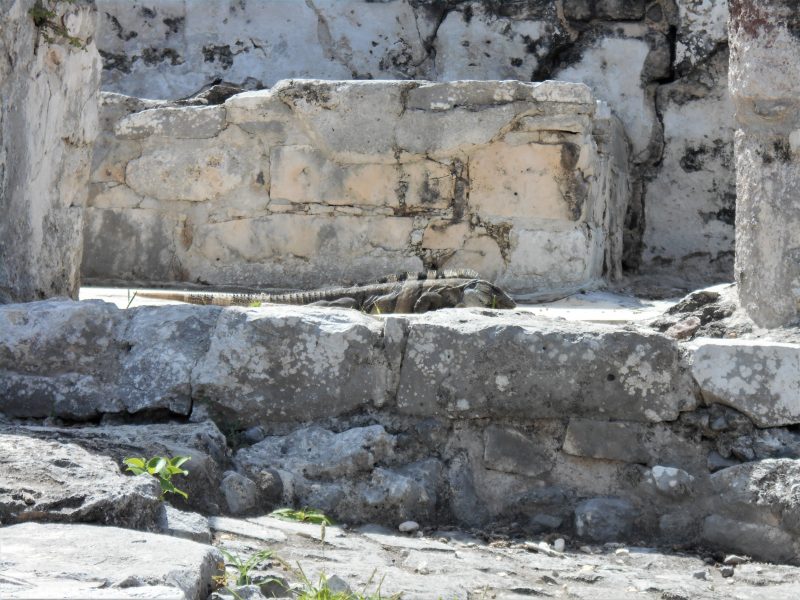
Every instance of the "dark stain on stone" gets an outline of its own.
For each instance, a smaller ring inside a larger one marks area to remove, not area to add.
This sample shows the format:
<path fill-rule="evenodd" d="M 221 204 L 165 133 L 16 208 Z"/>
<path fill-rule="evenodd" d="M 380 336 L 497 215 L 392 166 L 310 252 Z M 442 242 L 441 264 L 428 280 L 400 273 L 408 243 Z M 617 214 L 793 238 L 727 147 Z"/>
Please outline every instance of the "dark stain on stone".
<path fill-rule="evenodd" d="M 130 58 L 125 54 L 116 54 L 104 51 L 105 50 L 98 49 L 98 50 L 103 62 L 103 70 L 116 70 L 127 74 L 131 73 L 131 67 L 132 63 Z"/>
<path fill-rule="evenodd" d="M 519 67 L 523 65 L 523 60 L 520 58 L 511 58 L 510 60 L 510 64 L 515 67 Z"/>
<path fill-rule="evenodd" d="M 259 172 L 256 177 L 256 182 L 260 185 L 264 185 L 265 181 L 265 179 L 263 171 L 259 171 Z"/>
<path fill-rule="evenodd" d="M 233 64 L 233 54 L 229 45 L 210 45 L 203 46 L 202 51 L 205 62 L 217 62 L 225 69 L 230 68 Z"/>
<path fill-rule="evenodd" d="M 514 20 L 528 20 L 551 19 L 556 17 L 556 3 L 551 0 L 518 0 L 514 1 L 504 0 L 483 0 L 482 4 L 487 14 L 492 15 L 498 18 L 508 18 Z"/>
<path fill-rule="evenodd" d="M 768 165 L 772 164 L 776 162 L 786 163 L 792 161 L 792 151 L 788 139 L 783 136 L 773 140 L 771 144 L 766 144 L 758 151 L 758 155 L 761 157 L 763 164 Z"/>
<path fill-rule="evenodd" d="M 465 23 L 469 24 L 473 17 L 473 9 L 471 5 L 464 6 L 462 13 L 462 17 Z"/>
<path fill-rule="evenodd" d="M 110 23 L 113 30 L 118 38 L 123 41 L 128 41 L 138 36 L 138 33 L 134 31 L 128 31 L 126 32 L 116 17 L 107 12 L 106 11 L 105 15 Z"/>
<path fill-rule="evenodd" d="M 180 17 L 168 18 L 163 19 L 163 23 L 167 26 L 167 38 L 172 34 L 176 34 L 180 32 L 184 27 L 185 23 L 185 17 L 181 16 Z"/>
<path fill-rule="evenodd" d="M 687 147 L 684 152 L 684 155 L 680 158 L 679 163 L 682 169 L 686 172 L 696 172 L 702 170 L 704 166 L 704 156 L 708 153 L 708 149 L 704 146 L 698 147 Z"/>
<path fill-rule="evenodd" d="M 171 65 L 181 65 L 184 61 L 177 51 L 171 48 L 151 48 L 143 48 L 141 57 L 145 64 L 151 66 L 156 65 L 165 61 L 169 61 Z"/>
<path fill-rule="evenodd" d="M 572 171 L 576 166 L 580 156 L 580 147 L 576 144 L 567 142 L 561 145 L 561 155 L 560 159 L 561 167 L 566 171 Z"/>
<path fill-rule="evenodd" d="M 142 17 L 146 19 L 150 19 L 155 18 L 157 14 L 156 11 L 147 7 L 142 7 L 139 12 L 139 13 Z"/>

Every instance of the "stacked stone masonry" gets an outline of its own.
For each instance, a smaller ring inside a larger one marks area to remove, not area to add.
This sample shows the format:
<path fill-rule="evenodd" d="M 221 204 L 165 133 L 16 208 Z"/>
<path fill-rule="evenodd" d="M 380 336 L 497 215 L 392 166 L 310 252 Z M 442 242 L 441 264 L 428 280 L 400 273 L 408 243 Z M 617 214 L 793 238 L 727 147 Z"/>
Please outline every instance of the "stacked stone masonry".
<path fill-rule="evenodd" d="M 9 523 L 33 519 L 63 522 L 98 522 L 147 529 L 181 514 L 160 515 L 153 491 L 139 480 L 119 477 L 109 465 L 125 456 L 155 453 L 193 456 L 185 486 L 190 498 L 174 500 L 176 507 L 211 514 L 263 514 L 280 505 L 315 506 L 346 522 L 456 524 L 481 527 L 513 524 L 532 534 L 560 533 L 600 542 L 631 540 L 708 547 L 780 562 L 800 563 L 797 495 L 791 491 L 800 457 L 799 410 L 796 374 L 800 344 L 702 339 L 683 344 L 650 329 L 574 323 L 540 318 L 524 312 L 450 309 L 424 315 L 374 317 L 347 310 L 282 306 L 247 309 L 187 306 L 120 309 L 100 301 L 51 301 L 0 308 L 0 411 L 8 421 L 0 425 L 0 443 L 7 466 L 0 473 L 0 518 Z M 103 475 L 93 494 L 79 494 L 82 479 Z M 30 458 L 46 454 L 46 463 Z"/>
<path fill-rule="evenodd" d="M 421 2 L 415 1 L 314 0 L 307 2 L 209 0 L 201 5 L 184 1 L 144 0 L 133 9 L 127 0 L 97 0 L 101 15 L 98 43 L 104 62 L 103 90 L 147 98 L 177 99 L 189 96 L 219 80 L 255 89 L 267 88 L 286 78 L 432 80 L 441 82 L 466 79 L 538 81 L 553 79 L 584 83 L 620 117 L 632 147 L 630 175 L 633 196 L 624 225 L 626 267 L 677 274 L 692 281 L 729 280 L 732 272 L 734 235 L 733 112 L 727 89 L 727 0 L 656 0 L 614 1 L 558 0 Z"/>
<path fill-rule="evenodd" d="M 627 144 L 618 123 L 584 85 L 554 82 L 345 82 L 289 80 L 268 90 L 235 95 L 221 105 L 177 107 L 111 94 L 102 96 L 103 133 L 97 145 L 85 231 L 84 276 L 88 281 L 131 280 L 158 282 L 184 281 L 268 288 L 307 288 L 370 280 L 385 274 L 439 268 L 469 268 L 515 292 L 572 289 L 621 274 L 622 228 L 629 196 Z"/>

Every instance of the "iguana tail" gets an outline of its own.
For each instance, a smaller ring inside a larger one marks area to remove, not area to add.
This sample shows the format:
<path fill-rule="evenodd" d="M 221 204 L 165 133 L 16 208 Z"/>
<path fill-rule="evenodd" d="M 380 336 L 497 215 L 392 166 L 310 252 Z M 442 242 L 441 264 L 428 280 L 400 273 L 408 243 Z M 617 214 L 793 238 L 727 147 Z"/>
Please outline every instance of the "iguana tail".
<path fill-rule="evenodd" d="M 235 294 L 213 293 L 197 293 L 165 290 L 163 291 L 136 291 L 137 297 L 173 301 L 199 305 L 232 306 L 248 306 L 254 303 L 269 301 L 267 295 L 255 294 Z"/>

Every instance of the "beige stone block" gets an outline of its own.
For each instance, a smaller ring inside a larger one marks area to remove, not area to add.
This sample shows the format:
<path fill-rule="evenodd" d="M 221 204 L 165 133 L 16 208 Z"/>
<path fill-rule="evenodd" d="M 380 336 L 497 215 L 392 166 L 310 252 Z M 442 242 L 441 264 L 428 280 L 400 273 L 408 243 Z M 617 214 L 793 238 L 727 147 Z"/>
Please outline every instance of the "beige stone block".
<path fill-rule="evenodd" d="M 180 200 L 201 201 L 215 198 L 240 186 L 249 184 L 257 178 L 258 167 L 252 163 L 252 152 L 248 153 L 235 146 L 221 144 L 214 140 L 203 141 L 201 145 L 199 140 L 174 140 L 166 147 L 155 145 L 143 151 L 142 157 L 129 161 L 126 172 L 126 182 L 136 193 L 162 200 Z"/>
<path fill-rule="evenodd" d="M 405 202 L 406 207 L 410 209 L 446 209 L 454 199 L 455 191 L 455 178 L 451 172 L 450 165 L 430 160 L 418 161 L 401 165 L 401 181 L 406 183 Z"/>
<path fill-rule="evenodd" d="M 321 152 L 310 146 L 282 146 L 271 149 L 271 197 L 298 203 L 321 203 L 331 205 L 349 205 L 398 206 L 397 191 L 399 181 L 399 173 L 395 164 L 354 164 L 342 165 L 330 160 Z"/>
<path fill-rule="evenodd" d="M 440 250 L 457 249 L 462 247 L 465 241 L 470 236 L 470 228 L 468 223 L 464 222 L 453 223 L 453 222 L 441 220 L 432 221 L 425 230 L 423 235 L 422 244 L 424 248 Z"/>
<path fill-rule="evenodd" d="M 92 183 L 89 187 L 89 193 L 88 206 L 98 208 L 137 208 L 143 199 L 125 185 L 111 182 L 113 183 Z"/>
<path fill-rule="evenodd" d="M 471 207 L 484 217 L 533 217 L 547 219 L 570 219 L 570 211 L 560 188 L 558 177 L 562 170 L 562 146 L 533 144 L 513 146 L 500 142 L 486 146 L 472 153 L 469 165 Z"/>
<path fill-rule="evenodd" d="M 93 153 L 92 170 L 90 178 L 92 182 L 115 182 L 124 183 L 126 168 L 129 161 L 139 157 L 141 153 L 141 145 L 137 141 L 123 140 L 116 139 L 112 134 L 104 133 L 98 139 L 95 144 Z"/>
<path fill-rule="evenodd" d="M 495 280 L 505 269 L 505 263 L 499 246 L 496 240 L 487 235 L 480 235 L 466 239 L 462 248 L 458 249 L 448 260 L 444 262 L 443 267 L 450 269 L 470 269 L 476 271 L 483 279 Z"/>

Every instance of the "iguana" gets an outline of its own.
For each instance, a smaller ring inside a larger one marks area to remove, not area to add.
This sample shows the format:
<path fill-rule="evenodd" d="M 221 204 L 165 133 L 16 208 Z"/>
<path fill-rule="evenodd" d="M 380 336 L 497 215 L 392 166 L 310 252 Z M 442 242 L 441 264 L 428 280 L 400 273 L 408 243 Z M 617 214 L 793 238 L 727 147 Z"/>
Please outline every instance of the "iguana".
<path fill-rule="evenodd" d="M 201 293 L 177 291 L 158 291 L 136 292 L 139 297 L 178 301 L 194 304 L 226 306 L 257 306 L 263 303 L 270 303 L 338 307 L 357 309 L 369 314 L 418 313 L 449 307 L 478 307 L 502 309 L 510 309 L 516 306 L 514 300 L 500 288 L 484 280 L 479 279 L 476 273 L 469 271 L 433 271 L 425 273 L 412 273 L 386 278 L 376 283 L 283 294 L 253 293 L 249 294 Z"/>

